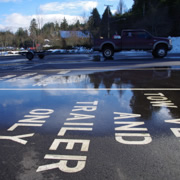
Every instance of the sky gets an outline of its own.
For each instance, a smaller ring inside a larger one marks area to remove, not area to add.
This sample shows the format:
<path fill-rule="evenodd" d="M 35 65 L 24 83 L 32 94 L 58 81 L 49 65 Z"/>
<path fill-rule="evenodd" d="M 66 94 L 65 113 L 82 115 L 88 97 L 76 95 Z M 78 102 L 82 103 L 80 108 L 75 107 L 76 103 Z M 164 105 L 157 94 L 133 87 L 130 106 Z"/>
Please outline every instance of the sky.
<path fill-rule="evenodd" d="M 101 16 L 102 15 L 106 6 L 104 5 L 112 5 L 111 10 L 113 13 L 116 11 L 119 1 L 120 0 L 76 0 L 78 1 L 70 0 L 61 0 L 57 1 L 57 0 L 52 1 L 48 0 L 0 0 L 0 31 L 7 30 L 14 32 L 20 27 L 25 28 L 23 29 L 28 29 L 31 21 L 34 17 L 38 21 L 39 26 L 44 26 L 42 25 L 48 22 L 56 22 L 61 23 L 63 18 L 65 17 L 69 23 L 74 23 L 79 19 L 82 23 L 83 20 L 88 18 L 93 8 L 97 8 Z M 123 0 L 124 3 L 127 10 L 131 8 L 133 4 L 134 0 Z"/>

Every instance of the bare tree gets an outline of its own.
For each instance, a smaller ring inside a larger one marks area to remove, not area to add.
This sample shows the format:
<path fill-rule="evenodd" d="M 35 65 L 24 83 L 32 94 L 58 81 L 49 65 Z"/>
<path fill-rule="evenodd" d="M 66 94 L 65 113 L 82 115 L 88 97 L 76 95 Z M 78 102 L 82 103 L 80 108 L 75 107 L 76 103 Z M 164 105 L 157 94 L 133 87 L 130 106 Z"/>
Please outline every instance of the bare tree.
<path fill-rule="evenodd" d="M 43 18 L 42 14 L 40 10 L 37 10 L 36 20 L 37 26 L 37 42 L 40 46 L 38 48 L 40 51 L 44 42 L 43 34 L 42 30 L 43 24 Z"/>
<path fill-rule="evenodd" d="M 124 12 L 126 8 L 126 6 L 123 0 L 119 0 L 119 3 L 117 9 L 117 14 L 118 14 L 122 15 Z"/>
<path fill-rule="evenodd" d="M 13 44 L 14 34 L 12 32 L 8 31 L 3 31 L 5 32 L 0 32 L 0 42 L 1 42 L 0 46 L 3 46 L 1 47 L 6 48 L 8 46 L 12 46 Z"/>
<path fill-rule="evenodd" d="M 31 38 L 33 42 L 33 46 L 34 48 L 37 40 L 37 36 L 38 26 L 36 22 L 36 19 L 32 19 L 32 21 L 31 21 L 29 29 L 30 33 L 30 38 Z"/>

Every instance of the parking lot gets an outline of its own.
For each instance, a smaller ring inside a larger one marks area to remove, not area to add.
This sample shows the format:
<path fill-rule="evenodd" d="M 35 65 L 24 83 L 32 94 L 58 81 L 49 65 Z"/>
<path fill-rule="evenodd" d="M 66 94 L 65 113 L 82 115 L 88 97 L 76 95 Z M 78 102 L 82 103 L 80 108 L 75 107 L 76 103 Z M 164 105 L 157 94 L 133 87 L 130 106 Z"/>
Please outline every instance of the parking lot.
<path fill-rule="evenodd" d="M 33 61 L 26 61 L 22 57 L 18 59 L 11 58 L 2 60 L 0 66 L 1 70 L 0 77 L 0 112 L 1 116 L 0 127 L 0 159 L 1 179 L 15 179 L 19 180 L 24 179 L 32 180 L 59 179 L 70 179 L 87 180 L 92 179 L 96 180 L 103 179 L 113 180 L 124 179 L 169 179 L 176 180 L 180 176 L 179 165 L 179 153 L 180 145 L 179 140 L 180 134 L 179 119 L 180 115 L 179 111 L 180 105 L 179 97 L 180 89 L 179 77 L 180 73 L 178 56 L 170 56 L 162 60 L 155 60 L 147 55 L 140 55 L 139 58 L 132 55 L 120 57 L 115 57 L 114 61 L 109 60 L 105 61 L 94 62 L 89 55 L 83 55 L 75 56 L 71 55 L 53 58 L 48 56 L 42 61 L 35 58 Z"/>

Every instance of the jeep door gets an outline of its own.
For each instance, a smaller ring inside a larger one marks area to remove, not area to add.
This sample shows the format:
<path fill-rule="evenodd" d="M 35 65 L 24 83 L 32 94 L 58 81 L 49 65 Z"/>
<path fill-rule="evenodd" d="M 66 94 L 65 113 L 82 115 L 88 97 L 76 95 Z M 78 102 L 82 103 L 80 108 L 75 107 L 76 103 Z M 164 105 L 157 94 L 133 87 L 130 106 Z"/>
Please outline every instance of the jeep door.
<path fill-rule="evenodd" d="M 122 49 L 124 50 L 128 50 L 135 49 L 135 38 L 136 40 L 135 32 L 129 31 L 124 31 L 122 37 Z"/>
<path fill-rule="evenodd" d="M 135 46 L 136 48 L 134 49 L 144 50 L 148 50 L 152 49 L 153 45 L 153 38 L 148 32 L 142 31 L 137 32 L 139 31 L 137 31 L 135 35 Z"/>

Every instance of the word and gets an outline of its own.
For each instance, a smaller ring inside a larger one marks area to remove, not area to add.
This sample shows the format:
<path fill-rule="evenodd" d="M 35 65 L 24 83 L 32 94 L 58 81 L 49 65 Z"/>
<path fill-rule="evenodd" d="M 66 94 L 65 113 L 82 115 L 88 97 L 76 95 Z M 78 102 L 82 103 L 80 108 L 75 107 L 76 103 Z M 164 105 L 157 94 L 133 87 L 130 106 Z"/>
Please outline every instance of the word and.
<path fill-rule="evenodd" d="M 141 121 L 121 121 L 123 120 L 125 119 L 138 118 L 142 116 L 139 114 L 133 114 L 117 112 L 114 112 L 115 115 L 119 115 L 113 119 L 115 120 L 114 124 L 117 125 L 119 126 L 115 128 L 115 137 L 116 141 L 123 144 L 132 145 L 144 145 L 148 144 L 152 142 L 152 139 L 149 133 L 147 133 L 148 129 L 143 127 L 138 127 L 136 126 L 141 126 L 145 124 L 145 123 Z M 136 132 L 138 133 L 134 133 L 134 131 Z M 120 121 L 118 120 L 122 120 Z"/>

